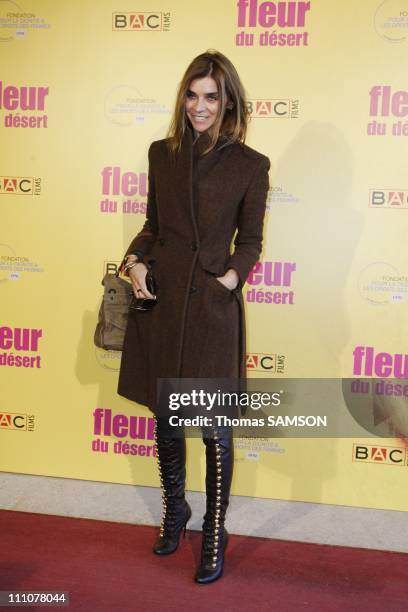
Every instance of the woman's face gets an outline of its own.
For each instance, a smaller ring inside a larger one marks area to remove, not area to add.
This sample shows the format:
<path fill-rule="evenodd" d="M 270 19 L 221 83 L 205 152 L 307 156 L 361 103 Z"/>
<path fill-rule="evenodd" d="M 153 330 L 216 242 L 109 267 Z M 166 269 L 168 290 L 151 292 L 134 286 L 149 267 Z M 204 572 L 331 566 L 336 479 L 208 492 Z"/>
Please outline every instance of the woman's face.
<path fill-rule="evenodd" d="M 219 94 L 216 82 L 212 77 L 208 76 L 202 78 L 194 79 L 190 84 L 187 90 L 186 95 L 185 107 L 186 113 L 195 131 L 201 133 L 209 129 L 214 123 L 218 115 L 220 105 Z"/>

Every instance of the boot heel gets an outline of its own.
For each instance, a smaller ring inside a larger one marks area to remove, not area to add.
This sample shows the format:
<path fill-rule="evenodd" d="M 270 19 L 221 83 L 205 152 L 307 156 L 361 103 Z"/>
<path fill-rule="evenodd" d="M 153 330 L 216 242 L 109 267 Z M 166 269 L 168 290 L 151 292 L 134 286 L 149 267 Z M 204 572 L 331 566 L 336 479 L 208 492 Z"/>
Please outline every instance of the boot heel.
<path fill-rule="evenodd" d="M 229 504 L 229 498 L 233 467 L 233 437 L 226 432 L 221 438 L 215 429 L 213 438 L 203 437 L 206 448 L 206 513 L 204 517 L 201 556 L 200 564 L 195 575 L 195 581 L 200 584 L 207 584 L 219 579 L 222 575 L 224 563 L 224 554 L 228 541 L 228 533 L 224 526 L 226 511 Z"/>
<path fill-rule="evenodd" d="M 174 553 L 177 549 L 182 531 L 191 515 L 191 510 L 185 499 L 185 483 L 186 471 L 185 467 L 186 451 L 184 437 L 178 438 L 168 437 L 168 425 L 163 421 L 155 416 L 155 425 L 154 432 L 157 449 L 158 468 L 161 483 L 163 503 L 160 533 L 153 546 L 153 553 L 160 555 L 166 555 Z"/>
<path fill-rule="evenodd" d="M 191 509 L 188 505 L 188 514 L 185 522 L 183 528 L 182 526 L 183 534 L 183 539 L 185 539 L 186 535 L 187 524 L 190 519 L 192 514 Z"/>
<path fill-rule="evenodd" d="M 153 550 L 154 553 L 161 555 L 173 554 L 177 549 L 182 532 L 185 539 L 186 533 L 187 523 L 191 517 L 191 508 L 185 500 L 185 510 L 184 521 L 181 525 L 167 524 L 167 528 L 160 532 L 160 535 L 155 544 Z M 177 518 L 176 515 L 172 514 L 172 519 Z"/>

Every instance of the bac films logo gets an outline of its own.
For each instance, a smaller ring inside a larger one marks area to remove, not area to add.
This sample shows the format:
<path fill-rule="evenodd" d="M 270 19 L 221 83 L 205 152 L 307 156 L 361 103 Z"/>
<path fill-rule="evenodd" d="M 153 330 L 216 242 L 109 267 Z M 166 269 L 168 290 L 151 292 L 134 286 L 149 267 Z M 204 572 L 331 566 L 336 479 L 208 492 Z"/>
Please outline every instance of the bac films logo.
<path fill-rule="evenodd" d="M 408 189 L 371 189 L 369 193 L 369 208 L 384 208 L 397 210 L 408 209 Z"/>
<path fill-rule="evenodd" d="M 112 30 L 117 31 L 168 31 L 170 28 L 170 12 L 130 12 L 112 13 Z"/>
<path fill-rule="evenodd" d="M 287 119 L 299 119 L 299 100 L 291 99 L 254 99 L 248 101 L 248 108 L 251 118 L 264 118 Z"/>
<path fill-rule="evenodd" d="M 407 466 L 407 453 L 406 449 L 401 447 L 381 446 L 354 444 L 353 447 L 353 462 L 364 462 L 400 466 Z"/>
<path fill-rule="evenodd" d="M 0 430 L 30 431 L 34 431 L 34 415 L 29 415 L 21 413 L 14 413 L 0 412 Z"/>
<path fill-rule="evenodd" d="M 0 195 L 40 195 L 41 191 L 41 178 L 24 177 L 0 176 Z"/>
<path fill-rule="evenodd" d="M 269 354 L 259 353 L 247 353 L 246 358 L 246 365 L 247 371 L 262 372 L 272 374 L 284 374 L 285 368 L 286 355 Z"/>

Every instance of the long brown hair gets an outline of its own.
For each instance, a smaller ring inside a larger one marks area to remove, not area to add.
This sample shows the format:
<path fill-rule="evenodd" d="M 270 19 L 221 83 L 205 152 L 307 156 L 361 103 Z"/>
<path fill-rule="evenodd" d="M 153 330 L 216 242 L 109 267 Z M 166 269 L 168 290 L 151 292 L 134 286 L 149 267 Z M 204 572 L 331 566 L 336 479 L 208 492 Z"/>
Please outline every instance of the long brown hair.
<path fill-rule="evenodd" d="M 209 130 L 210 143 L 204 153 L 209 152 L 215 145 L 220 135 L 224 136 L 232 142 L 245 142 L 249 113 L 244 89 L 238 74 L 232 62 L 223 54 L 213 49 L 210 49 L 194 58 L 188 67 L 181 81 L 177 94 L 175 107 L 167 135 L 169 148 L 173 156 L 180 151 L 182 140 L 189 121 L 185 111 L 186 94 L 193 79 L 211 76 L 217 84 L 220 101 L 219 113 L 216 120 Z"/>

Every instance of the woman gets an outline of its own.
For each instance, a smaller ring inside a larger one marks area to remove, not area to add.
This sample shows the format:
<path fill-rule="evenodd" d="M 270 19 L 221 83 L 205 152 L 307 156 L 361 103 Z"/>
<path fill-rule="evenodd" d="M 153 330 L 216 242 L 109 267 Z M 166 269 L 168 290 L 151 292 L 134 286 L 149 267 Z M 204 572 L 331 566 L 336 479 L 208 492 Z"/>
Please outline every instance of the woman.
<path fill-rule="evenodd" d="M 146 222 L 126 251 L 124 270 L 130 277 L 136 297 L 157 298 L 157 303 L 149 310 L 131 312 L 128 321 L 119 376 L 118 394 L 149 407 L 155 415 L 157 447 L 164 505 L 162 526 L 153 550 L 157 554 L 171 554 L 177 549 L 180 535 L 191 515 L 191 510 L 185 499 L 185 438 L 170 435 L 167 418 L 157 414 L 156 382 L 158 378 L 245 378 L 245 321 L 242 288 L 247 276 L 260 256 L 270 162 L 268 158 L 244 144 L 247 129 L 248 113 L 244 91 L 236 70 L 230 61 L 219 52 L 209 51 L 196 57 L 187 69 L 179 87 L 174 114 L 166 139 L 153 142 L 149 149 L 149 177 Z M 233 446 L 231 428 L 203 430 L 203 438 L 206 448 L 206 512 L 204 517 L 201 561 L 195 577 L 196 582 L 205 584 L 221 577 L 228 535 L 224 525 L 233 470 Z M 146 286 L 146 273 L 149 268 L 157 284 L 157 297 L 150 294 Z M 234 252 L 230 255 L 230 244 L 237 229 Z"/>

